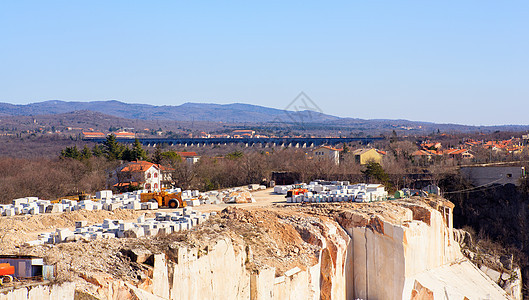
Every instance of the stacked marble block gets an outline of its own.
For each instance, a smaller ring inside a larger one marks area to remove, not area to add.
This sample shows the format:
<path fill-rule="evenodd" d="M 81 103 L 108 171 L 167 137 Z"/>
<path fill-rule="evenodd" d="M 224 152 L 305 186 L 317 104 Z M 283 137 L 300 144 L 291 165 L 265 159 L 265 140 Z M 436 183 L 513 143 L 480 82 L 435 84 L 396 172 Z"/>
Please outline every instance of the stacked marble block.
<path fill-rule="evenodd" d="M 137 195 L 123 194 L 118 196 L 114 196 L 110 198 L 102 198 L 98 201 L 86 200 L 78 201 L 66 199 L 62 199 L 59 203 L 52 203 L 48 200 L 42 200 L 37 197 L 30 197 L 14 199 L 11 205 L 0 205 L 0 215 L 5 216 L 24 215 L 28 214 L 33 215 L 48 213 L 56 213 L 69 212 L 79 210 L 87 210 L 91 211 L 96 210 L 105 210 L 112 211 L 116 209 L 150 210 L 158 209 L 158 204 L 149 202 L 141 203 L 139 194 Z"/>
<path fill-rule="evenodd" d="M 63 199 L 58 203 L 52 203 L 48 200 L 42 200 L 37 197 L 29 197 L 14 199 L 11 205 L 0 205 L 0 215 L 5 216 L 11 216 L 25 214 L 30 214 L 34 215 L 46 213 L 56 213 L 69 212 L 77 210 L 105 210 L 112 211 L 118 209 L 147 210 L 153 210 L 158 209 L 158 204 L 150 202 L 141 202 L 141 194 L 148 191 L 142 190 L 115 195 L 109 190 L 96 192 L 96 197 L 99 201 L 85 200 L 79 201 Z M 190 208 L 205 204 L 219 204 L 223 203 L 222 198 L 226 192 L 211 191 L 206 193 L 202 193 L 197 190 L 186 190 L 182 192 L 182 198 Z M 170 193 L 178 193 L 182 190 L 178 188 L 166 190 Z"/>
<path fill-rule="evenodd" d="M 199 213 L 187 207 L 181 211 L 171 212 L 157 212 L 154 218 L 145 218 L 145 215 L 141 216 L 134 222 L 126 222 L 122 220 L 117 220 L 105 219 L 103 223 L 87 226 L 87 221 L 77 221 L 75 230 L 65 229 L 58 229 L 54 232 L 40 234 L 38 240 L 32 241 L 25 243 L 31 246 L 45 244 L 53 244 L 84 240 L 94 240 L 102 238 L 137 238 L 147 236 L 155 236 L 159 234 L 169 234 L 189 229 L 208 220 L 211 215 L 215 215 L 217 212 L 207 213 Z"/>

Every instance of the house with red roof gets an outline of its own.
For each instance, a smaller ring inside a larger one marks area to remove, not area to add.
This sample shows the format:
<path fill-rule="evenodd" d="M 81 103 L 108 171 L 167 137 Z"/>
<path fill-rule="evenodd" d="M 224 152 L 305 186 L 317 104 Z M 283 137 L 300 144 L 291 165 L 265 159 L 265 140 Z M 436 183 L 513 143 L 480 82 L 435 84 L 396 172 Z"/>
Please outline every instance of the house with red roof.
<path fill-rule="evenodd" d="M 352 152 L 354 156 L 355 162 L 362 165 L 368 164 L 370 162 L 375 162 L 380 164 L 382 161 L 383 156 L 386 155 L 386 152 L 373 148 L 364 148 L 362 149 L 357 149 Z"/>
<path fill-rule="evenodd" d="M 131 186 L 138 187 L 142 189 L 153 191 L 158 191 L 165 187 L 169 187 L 173 184 L 171 174 L 173 170 L 169 168 L 160 165 L 145 161 L 132 161 L 134 162 L 129 162 L 117 168 L 111 175 L 111 182 L 113 187 L 121 190 L 126 189 Z"/>
<path fill-rule="evenodd" d="M 175 152 L 181 157 L 185 160 L 188 165 L 192 165 L 198 162 L 200 158 L 200 156 L 195 152 Z"/>
<path fill-rule="evenodd" d="M 336 164 L 339 164 L 339 154 L 342 149 L 340 149 L 328 146 L 322 146 L 315 148 L 313 151 L 313 157 L 316 159 L 321 160 L 328 159 L 332 161 Z"/>
<path fill-rule="evenodd" d="M 474 155 L 470 153 L 468 149 L 447 149 L 443 151 L 443 155 L 450 157 L 448 158 L 461 159 L 470 159 L 474 157 Z"/>

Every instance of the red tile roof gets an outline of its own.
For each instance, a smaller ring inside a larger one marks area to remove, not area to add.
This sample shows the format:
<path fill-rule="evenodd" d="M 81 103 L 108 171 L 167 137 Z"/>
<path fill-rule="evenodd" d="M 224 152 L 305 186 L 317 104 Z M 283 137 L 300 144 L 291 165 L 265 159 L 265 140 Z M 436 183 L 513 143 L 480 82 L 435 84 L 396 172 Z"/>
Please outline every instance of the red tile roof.
<path fill-rule="evenodd" d="M 86 137 L 104 137 L 105 135 L 104 133 L 100 132 L 82 132 L 82 134 Z"/>
<path fill-rule="evenodd" d="M 336 148 L 328 146 L 321 146 L 315 149 L 324 148 L 335 151 L 341 151 L 344 149 L 340 148 Z"/>
<path fill-rule="evenodd" d="M 136 172 L 145 171 L 154 166 L 158 169 L 158 165 L 145 161 L 137 161 L 135 162 L 131 162 L 121 169 L 121 172 Z"/>
<path fill-rule="evenodd" d="M 135 134 L 134 133 L 124 132 L 119 132 L 115 133 L 112 133 L 117 137 L 134 138 L 135 136 Z"/>

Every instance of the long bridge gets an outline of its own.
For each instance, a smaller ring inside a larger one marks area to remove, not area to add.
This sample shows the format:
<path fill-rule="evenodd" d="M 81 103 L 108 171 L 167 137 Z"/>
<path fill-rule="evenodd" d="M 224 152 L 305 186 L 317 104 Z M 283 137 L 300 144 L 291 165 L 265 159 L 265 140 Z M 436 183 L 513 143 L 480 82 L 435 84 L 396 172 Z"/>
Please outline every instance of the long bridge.
<path fill-rule="evenodd" d="M 182 146 L 187 147 L 196 146 L 198 147 L 212 145 L 220 145 L 237 144 L 249 147 L 253 146 L 270 147 L 275 147 L 279 146 L 286 147 L 312 147 L 324 145 L 328 145 L 332 146 L 347 143 L 368 144 L 375 141 L 379 141 L 384 139 L 384 137 L 332 137 L 326 138 L 322 137 L 314 138 L 308 138 L 297 137 L 293 138 L 138 138 L 141 143 L 145 146 L 155 146 L 158 144 L 167 144 L 173 146 Z M 131 143 L 135 140 L 131 138 L 115 138 L 119 143 Z M 101 143 L 105 141 L 105 138 L 85 138 L 85 140 Z"/>

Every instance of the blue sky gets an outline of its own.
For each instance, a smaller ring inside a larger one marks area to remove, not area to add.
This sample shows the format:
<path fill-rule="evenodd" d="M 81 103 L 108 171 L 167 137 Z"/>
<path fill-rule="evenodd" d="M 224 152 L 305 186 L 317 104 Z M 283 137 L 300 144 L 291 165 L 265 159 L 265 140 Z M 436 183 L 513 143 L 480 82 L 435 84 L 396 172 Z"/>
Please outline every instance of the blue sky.
<path fill-rule="evenodd" d="M 50 100 L 82 101 L 114 99 L 131 103 L 148 103 L 156 105 L 177 105 L 187 102 L 228 103 L 241 102 L 283 109 L 302 90 L 326 113 L 345 117 L 402 119 L 478 125 L 505 124 L 529 124 L 529 2 L 525 1 L 373 1 L 324 2 L 320 1 L 264 1 L 256 3 L 250 1 L 208 2 L 194 3 L 171 1 L 3 1 L 0 5 L 0 101 L 20 104 Z"/>

